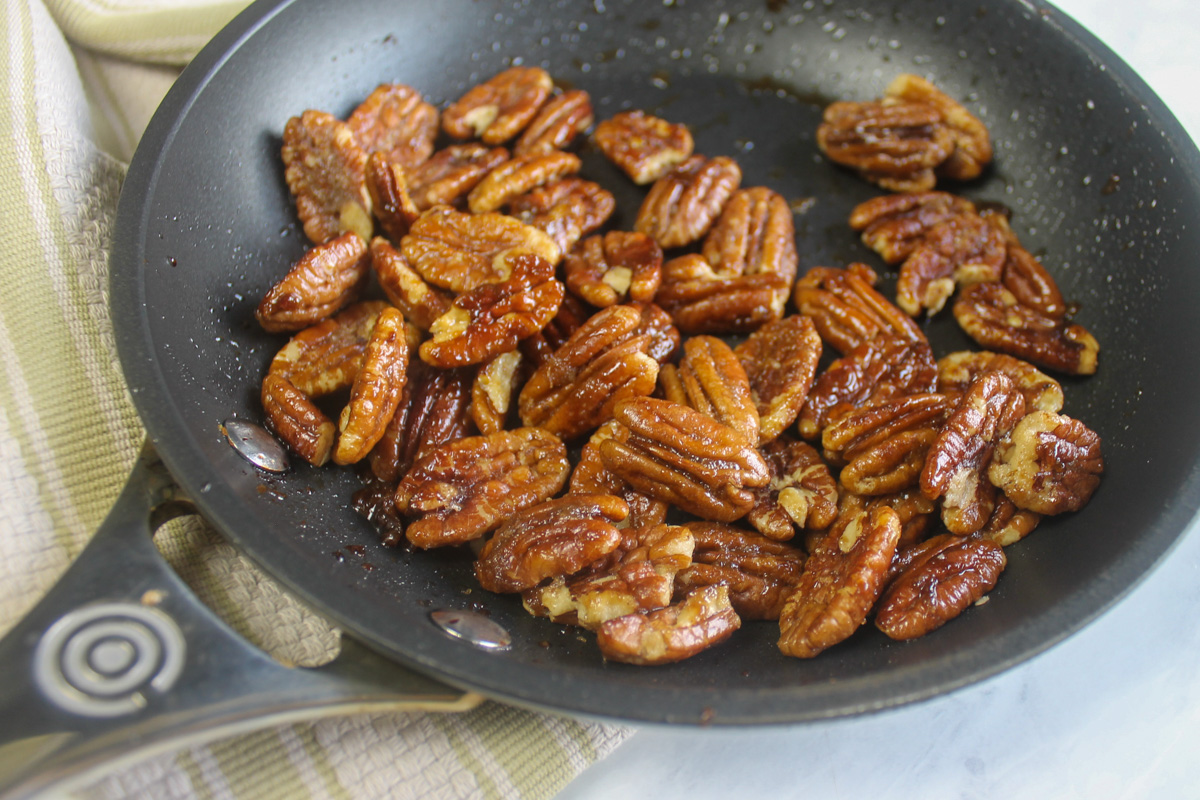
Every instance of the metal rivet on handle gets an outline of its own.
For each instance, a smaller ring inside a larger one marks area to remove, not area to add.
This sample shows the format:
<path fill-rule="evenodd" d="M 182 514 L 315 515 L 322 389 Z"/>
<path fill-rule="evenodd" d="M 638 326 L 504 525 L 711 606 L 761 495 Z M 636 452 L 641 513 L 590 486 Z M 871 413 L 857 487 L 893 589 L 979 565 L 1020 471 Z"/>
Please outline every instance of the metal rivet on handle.
<path fill-rule="evenodd" d="M 221 424 L 221 429 L 231 446 L 244 458 L 255 466 L 266 471 L 277 473 L 286 472 L 289 468 L 289 462 L 286 451 L 282 444 L 261 426 L 247 421 L 232 418 Z"/>
<path fill-rule="evenodd" d="M 484 649 L 497 650 L 508 649 L 511 645 L 512 639 L 508 631 L 498 624 L 480 613 L 467 610 L 439 610 L 431 612 L 430 616 L 434 623 L 450 636 L 462 639 Z"/>

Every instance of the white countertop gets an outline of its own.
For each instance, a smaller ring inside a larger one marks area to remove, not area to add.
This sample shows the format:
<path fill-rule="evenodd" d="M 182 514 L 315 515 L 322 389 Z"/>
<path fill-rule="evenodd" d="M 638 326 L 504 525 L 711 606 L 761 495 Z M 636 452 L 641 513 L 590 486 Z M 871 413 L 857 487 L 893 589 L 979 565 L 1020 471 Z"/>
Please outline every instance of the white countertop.
<path fill-rule="evenodd" d="M 645 728 L 563 790 L 556 800 L 595 800 L 622 797 L 685 798 L 689 800 L 751 798 L 923 798 L 1021 799 L 1200 798 L 1200 626 L 1189 622 L 1200 617 L 1200 525 L 1194 523 L 1168 558 L 1110 612 L 1051 650 L 995 678 L 932 701 L 866 717 L 797 726 L 750 729 Z M 1057 5 L 1104 41 L 1152 86 L 1196 140 L 1200 142 L 1200 3 L 1195 0 L 1062 0 Z"/>

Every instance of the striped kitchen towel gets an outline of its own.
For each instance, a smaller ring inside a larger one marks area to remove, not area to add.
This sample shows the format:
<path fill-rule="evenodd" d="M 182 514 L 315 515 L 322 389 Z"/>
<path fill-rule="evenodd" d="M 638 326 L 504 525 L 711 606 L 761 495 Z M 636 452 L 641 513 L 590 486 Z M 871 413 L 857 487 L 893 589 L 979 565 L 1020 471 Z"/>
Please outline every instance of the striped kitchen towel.
<path fill-rule="evenodd" d="M 186 60 L 245 4 L 240 0 L 6 0 L 0 18 L 5 47 L 0 100 L 0 330 L 0 635 L 35 603 L 81 549 L 113 503 L 140 448 L 143 435 L 117 363 L 108 314 L 106 253 L 125 164 L 154 108 Z M 196 745 L 122 770 L 77 793 L 82 798 L 369 798 L 550 797 L 587 766 L 604 757 L 631 733 L 627 728 L 579 722 L 487 703 L 462 714 L 382 713 L 329 718 Z M 201 596 L 243 634 L 274 654 L 298 664 L 319 664 L 336 650 L 337 631 L 277 587 L 209 529 L 195 519 L 178 522 L 162 539 L 164 553 Z"/>

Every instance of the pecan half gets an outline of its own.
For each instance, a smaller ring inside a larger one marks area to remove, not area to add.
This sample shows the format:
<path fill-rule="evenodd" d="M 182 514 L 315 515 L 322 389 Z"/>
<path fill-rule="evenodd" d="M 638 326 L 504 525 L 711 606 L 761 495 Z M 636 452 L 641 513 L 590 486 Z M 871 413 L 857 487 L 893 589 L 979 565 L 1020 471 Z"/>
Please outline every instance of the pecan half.
<path fill-rule="evenodd" d="M 854 169 L 864 178 L 886 189 L 899 192 L 926 191 L 934 188 L 936 181 L 934 169 L 949 158 L 955 147 L 955 134 L 944 125 L 941 111 L 926 103 L 835 102 L 826 107 L 822 122 L 817 131 L 817 143 L 822 152 L 834 162 Z"/>
<path fill-rule="evenodd" d="M 366 344 L 362 363 L 351 386 L 350 397 L 340 416 L 338 442 L 332 457 L 335 463 L 345 465 L 363 460 L 382 437 L 398 406 L 405 386 L 410 352 L 405 320 L 401 312 L 393 307 L 381 310 Z"/>
<path fill-rule="evenodd" d="M 885 102 L 920 103 L 935 107 L 940 112 L 944 126 L 952 133 L 954 147 L 948 158 L 937 166 L 938 175 L 961 181 L 971 180 L 979 176 L 992 158 L 993 152 L 988 131 L 981 121 L 927 80 L 913 74 L 900 74 L 888 85 L 884 92 Z"/>
<path fill-rule="evenodd" d="M 550 99 L 540 110 L 537 115 L 524 131 L 512 150 L 516 156 L 566 149 L 577 136 L 587 130 L 593 123 L 593 108 L 588 92 L 578 89 L 572 89 Z"/>
<path fill-rule="evenodd" d="M 470 414 L 480 432 L 485 435 L 506 429 L 510 411 L 514 406 L 514 401 L 520 388 L 522 356 L 517 349 L 493 357 L 480 366 L 473 382 L 471 396 Z"/>
<path fill-rule="evenodd" d="M 664 249 L 683 246 L 699 240 L 706 234 L 741 181 L 741 171 L 737 163 L 728 157 L 720 156 L 712 158 L 696 155 L 687 159 L 654 183 L 639 209 L 634 228 L 654 238 Z"/>
<path fill-rule="evenodd" d="M 779 318 L 778 301 L 781 291 L 786 293 L 788 284 L 786 275 L 774 272 L 719 277 L 701 254 L 692 253 L 667 261 L 663 266 L 663 279 L 655 301 L 669 313 L 679 328 L 686 333 L 727 333 L 750 332 L 766 323 Z"/>
<path fill-rule="evenodd" d="M 883 195 L 869 200 L 852 209 L 849 221 L 852 228 L 861 231 L 862 242 L 880 255 L 889 264 L 899 264 L 912 253 L 935 225 L 963 213 L 976 211 L 974 204 L 966 199 L 943 191 L 929 191 Z"/>
<path fill-rule="evenodd" d="M 690 132 L 685 125 L 670 123 L 638 109 L 619 113 L 599 123 L 593 134 L 593 140 L 605 156 L 622 170 L 638 185 L 648 184 L 662 177 L 692 155 L 694 143 Z"/>
<path fill-rule="evenodd" d="M 902 264 L 897 285 L 897 305 L 911 315 L 916 316 L 924 310 L 931 315 L 941 310 L 957 286 L 981 282 L 994 282 L 1000 279 L 1007 251 L 1003 238 L 996 228 L 974 213 L 964 212 L 941 222 L 931 228 L 921 242 Z"/>
<path fill-rule="evenodd" d="M 695 545 L 691 565 L 675 575 L 676 594 L 683 595 L 699 586 L 722 585 L 728 587 L 731 605 L 741 618 L 747 620 L 777 620 L 787 597 L 798 582 L 806 559 L 805 553 L 797 547 L 721 523 L 691 522 L 684 525 L 694 536 Z"/>
<path fill-rule="evenodd" d="M 428 159 L 433 150 L 439 119 L 438 110 L 431 104 L 424 101 L 416 90 L 403 84 L 384 84 L 377 87 L 347 118 L 347 123 L 361 148 L 368 154 L 379 153 L 406 170 L 415 167 Z"/>
<path fill-rule="evenodd" d="M 1004 547 L 1019 541 L 1029 535 L 1041 521 L 1042 515 L 1036 512 L 1020 509 L 1002 492 L 997 499 L 994 511 L 985 525 L 978 534 Z"/>
<path fill-rule="evenodd" d="M 863 624 L 882 591 L 900 534 L 900 521 L 895 511 L 887 507 L 875 507 L 868 512 L 860 510 L 840 516 L 808 557 L 803 575 L 786 601 L 779 618 L 780 632 L 778 647 L 786 655 L 803 658 L 812 657 L 847 638 Z"/>
<path fill-rule="evenodd" d="M 581 240 L 564 258 L 563 267 L 565 284 L 575 294 L 592 305 L 603 308 L 628 300 L 639 302 L 649 302 L 653 300 L 661 282 L 663 254 L 658 244 L 650 237 L 638 232 L 612 231 Z"/>
<path fill-rule="evenodd" d="M 604 465 L 599 453 L 601 442 L 621 434 L 619 423 L 612 419 L 598 428 L 581 449 L 579 458 L 570 477 L 569 492 L 587 494 L 599 493 L 616 495 L 625 500 L 629 507 L 628 527 L 635 529 L 643 528 L 664 523 L 668 505 L 636 491 L 625 481 L 613 473 Z"/>
<path fill-rule="evenodd" d="M 501 147 L 491 148 L 476 141 L 448 146 L 438 151 L 420 165 L 407 172 L 409 194 L 416 207 L 423 211 L 440 204 L 457 205 L 465 200 L 470 191 L 493 169 L 509 159 L 509 151 Z"/>
<path fill-rule="evenodd" d="M 534 368 L 539 367 L 589 319 L 593 310 L 572 294 L 565 292 L 563 301 L 554 319 L 540 332 L 522 341 L 521 346 L 522 351 Z"/>
<path fill-rule="evenodd" d="M 785 541 L 794 537 L 796 528 L 824 529 L 836 519 L 838 493 L 837 482 L 818 452 L 807 443 L 781 436 L 759 449 L 771 469 L 771 479 L 767 486 L 755 489 L 756 503 L 746 516 L 755 529 L 772 540 Z"/>
<path fill-rule="evenodd" d="M 1034 411 L 1019 422 L 1009 435 L 999 443 L 987 476 L 1018 508 L 1048 515 L 1077 510 L 1087 503 L 1099 484 L 1104 467 L 1100 437 L 1083 423 L 1069 417 L 1046 411 Z"/>
<path fill-rule="evenodd" d="M 467 435 L 470 431 L 470 418 L 467 413 L 472 377 L 469 369 L 446 370 L 430 367 L 419 359 L 411 359 L 401 400 L 382 437 L 368 456 L 372 474 L 392 487 L 411 467 L 420 456 L 432 448 Z M 414 349 L 417 343 L 409 343 Z"/>
<path fill-rule="evenodd" d="M 745 371 L 733 351 L 723 340 L 710 336 L 693 336 L 684 343 L 684 353 L 677 371 L 679 386 L 686 404 L 743 435 L 749 443 L 757 445 L 759 438 L 759 419 Z"/>
<path fill-rule="evenodd" d="M 764 324 L 733 350 L 746 372 L 753 401 L 760 417 L 759 444 L 773 441 L 796 420 L 812 387 L 823 346 L 815 326 L 810 318 L 799 315 L 792 315 Z"/>
<path fill-rule="evenodd" d="M 478 538 L 497 527 L 518 511 L 545 501 L 558 492 L 565 483 L 569 469 L 565 447 L 559 439 L 548 432 L 537 428 L 522 428 L 488 435 L 462 438 L 431 448 L 418 458 L 396 488 L 396 507 L 401 513 L 418 517 L 407 527 L 406 536 L 413 545 L 422 549 L 463 543 Z"/>
<path fill-rule="evenodd" d="M 455 367 L 482 363 L 497 355 L 514 350 L 519 341 L 541 330 L 556 314 L 565 291 L 561 283 L 554 279 L 554 268 L 551 263 L 533 254 L 519 253 L 509 257 L 511 271 L 507 279 L 496 283 L 486 283 L 457 297 L 449 310 L 430 325 L 431 339 L 422 344 L 419 351 L 422 361 L 441 367 Z"/>
<path fill-rule="evenodd" d="M 813 267 L 795 284 L 794 301 L 801 314 L 812 318 L 822 339 L 844 356 L 882 333 L 905 341 L 922 342 L 926 339 L 913 320 L 873 288 L 878 279 L 876 273 L 865 264 L 853 263 L 846 269 Z"/>
<path fill-rule="evenodd" d="M 412 223 L 420 216 L 420 212 L 409 194 L 407 178 L 403 169 L 398 162 L 389 161 L 382 153 L 373 153 L 367 160 L 365 179 L 374 214 L 384 232 L 392 240 L 398 243 L 408 231 Z"/>
<path fill-rule="evenodd" d="M 501 144 L 517 135 L 537 114 L 551 93 L 553 86 L 551 77 L 546 71 L 538 67 L 515 66 L 501 72 L 469 90 L 442 113 L 442 126 L 446 133 L 457 139 L 476 137 L 491 145 Z"/>
<path fill-rule="evenodd" d="M 325 243 L 312 247 L 294 264 L 286 275 L 268 291 L 255 311 L 255 316 L 263 329 L 272 332 L 295 332 L 315 324 L 337 312 L 358 297 L 369 274 L 366 244 L 356 234 L 348 232 Z"/>
<path fill-rule="evenodd" d="M 1004 354 L 987 351 L 955 351 L 938 360 L 938 391 L 954 398 L 960 397 L 975 378 L 982 373 L 992 371 L 1007 375 L 1024 398 L 1027 411 L 1038 410 L 1058 412 L 1063 406 L 1063 390 L 1058 381 L 1035 368 L 1032 364 Z"/>
<path fill-rule="evenodd" d="M 328 461 L 333 447 L 336 430 L 334 423 L 302 392 L 285 379 L 277 375 L 268 374 L 263 381 L 260 395 L 268 427 L 284 441 L 290 449 L 315 466 L 321 466 Z"/>
<path fill-rule="evenodd" d="M 370 244 L 371 266 L 384 293 L 390 302 L 402 311 L 408 321 L 423 331 L 428 331 L 436 319 L 448 312 L 452 304 L 452 296 L 428 284 L 420 274 L 413 270 L 401 252 L 383 237 L 376 237 Z"/>
<path fill-rule="evenodd" d="M 1051 317 L 1019 302 L 1014 294 L 1000 284 L 983 283 L 964 288 L 953 308 L 954 315 L 961 328 L 981 346 L 1021 358 L 1040 366 L 1075 375 L 1089 375 L 1096 372 L 1099 346 L 1094 336 L 1081 326 L 1060 318 Z"/>
<path fill-rule="evenodd" d="M 475 565 L 475 574 L 484 590 L 500 593 L 522 592 L 554 577 L 573 574 L 614 551 L 621 543 L 621 532 L 614 526 L 628 515 L 628 508 L 624 501 L 612 495 L 572 495 L 548 501 L 520 511 L 499 527 L 484 546 Z"/>
<path fill-rule="evenodd" d="M 1021 245 L 1018 238 L 1011 229 L 1006 208 L 981 208 L 980 215 L 1001 233 L 1007 244 L 1007 253 L 1002 274 L 1001 281 L 1021 304 L 1035 309 L 1049 317 L 1060 318 L 1068 315 L 1069 309 L 1056 282 L 1039 260 Z"/>
<path fill-rule="evenodd" d="M 679 603 L 657 611 L 631 614 L 604 622 L 597 631 L 597 644 L 607 660 L 640 665 L 655 665 L 678 662 L 724 641 L 740 627 L 740 619 L 730 604 L 727 587 L 709 586 L 692 591 Z"/>
<path fill-rule="evenodd" d="M 285 169 L 285 180 L 296 202 L 297 212 L 306 235 L 313 243 L 321 244 L 347 231 L 353 231 L 365 242 L 371 239 L 373 228 L 370 197 L 365 185 L 366 153 L 360 148 L 350 127 L 326 112 L 310 110 L 289 119 L 284 128 L 281 153 Z"/>
<path fill-rule="evenodd" d="M 549 183 L 513 199 L 510 205 L 510 213 L 523 222 L 544 231 L 553 238 L 564 254 L 569 253 L 581 237 L 599 229 L 613 213 L 616 204 L 612 194 L 598 184 L 574 176 Z"/>
<path fill-rule="evenodd" d="M 516 198 L 538 187 L 547 185 L 579 171 L 582 162 L 576 155 L 559 151 L 552 151 L 543 153 L 533 153 L 522 156 L 516 156 L 494 168 L 468 194 L 468 206 L 472 213 L 479 214 L 498 210 L 506 206 Z"/>

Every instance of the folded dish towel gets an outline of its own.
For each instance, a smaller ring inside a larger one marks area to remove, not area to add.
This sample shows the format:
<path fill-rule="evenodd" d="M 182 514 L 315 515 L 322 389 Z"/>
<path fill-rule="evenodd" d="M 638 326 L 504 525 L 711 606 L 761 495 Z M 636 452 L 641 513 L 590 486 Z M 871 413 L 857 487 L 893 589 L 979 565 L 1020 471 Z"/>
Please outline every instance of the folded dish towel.
<path fill-rule="evenodd" d="M 246 3 L 242 0 L 9 0 L 0 19 L 8 62 L 0 95 L 0 242 L 0 543 L 0 635 L 7 631 L 49 588 L 99 525 L 123 484 L 143 437 L 116 359 L 107 307 L 107 251 L 113 215 L 126 163 L 148 118 L 184 62 Z M 369 798 L 550 797 L 587 766 L 606 755 L 631 733 L 627 728 L 585 723 L 487 703 L 463 714 L 387 713 L 330 718 L 188 747 L 111 775 L 77 795 L 88 798 Z M 163 552 L 200 595 L 243 634 L 274 654 L 299 664 L 320 663 L 336 648 L 337 634 L 322 619 L 290 598 L 197 520 L 189 520 L 160 535 Z"/>

